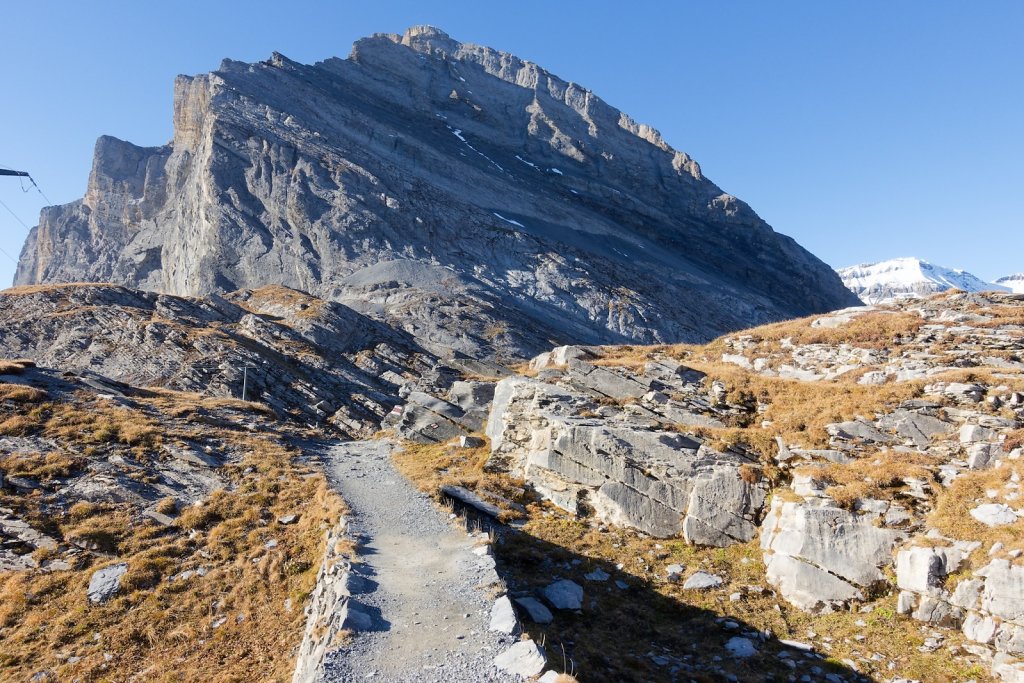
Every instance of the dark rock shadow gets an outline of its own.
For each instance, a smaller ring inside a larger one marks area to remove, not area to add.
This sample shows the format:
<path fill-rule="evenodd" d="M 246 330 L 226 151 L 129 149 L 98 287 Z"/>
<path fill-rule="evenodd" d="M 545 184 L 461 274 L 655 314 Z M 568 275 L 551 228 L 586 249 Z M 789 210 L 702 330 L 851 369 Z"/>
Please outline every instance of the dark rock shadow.
<path fill-rule="evenodd" d="M 516 612 L 525 631 L 546 649 L 550 668 L 576 673 L 584 683 L 724 681 L 815 681 L 869 683 L 874 680 L 828 658 L 828 654 L 786 645 L 743 620 L 681 602 L 661 594 L 650 580 L 633 575 L 613 563 L 581 555 L 463 508 L 457 511 L 469 517 L 469 524 L 493 532 L 496 565 L 511 598 L 532 597 L 546 603 L 554 617 L 550 624 L 533 623 L 526 610 L 516 604 Z M 559 579 L 570 579 L 584 588 L 583 605 L 579 611 L 556 610 L 543 600 L 542 588 Z M 733 649 L 753 648 L 748 657 L 732 654 L 726 644 L 737 637 L 750 642 L 732 641 Z M 585 575 L 606 576 L 605 580 L 586 580 Z"/>

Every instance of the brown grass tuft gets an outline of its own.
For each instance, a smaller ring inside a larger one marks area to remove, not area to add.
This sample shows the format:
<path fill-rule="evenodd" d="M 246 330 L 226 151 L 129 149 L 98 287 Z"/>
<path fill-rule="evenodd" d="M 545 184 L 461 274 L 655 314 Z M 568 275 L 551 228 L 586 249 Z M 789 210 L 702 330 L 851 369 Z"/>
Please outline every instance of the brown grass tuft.
<path fill-rule="evenodd" d="M 17 403 L 36 403 L 47 398 L 47 392 L 29 386 L 16 384 L 0 383 L 0 401 L 11 401 Z"/>

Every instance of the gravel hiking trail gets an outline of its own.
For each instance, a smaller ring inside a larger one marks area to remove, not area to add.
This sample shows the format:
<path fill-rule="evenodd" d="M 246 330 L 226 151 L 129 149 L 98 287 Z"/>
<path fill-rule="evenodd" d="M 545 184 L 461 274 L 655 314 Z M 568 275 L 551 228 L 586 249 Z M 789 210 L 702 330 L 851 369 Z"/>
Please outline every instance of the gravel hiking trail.
<path fill-rule="evenodd" d="M 354 571 L 369 580 L 362 582 L 367 592 L 352 596 L 374 616 L 374 630 L 354 633 L 351 641 L 326 657 L 323 680 L 330 683 L 367 680 L 399 683 L 515 681 L 492 666 L 494 657 L 514 643 L 513 637 L 487 631 L 495 592 L 480 583 L 494 577 L 486 559 L 472 552 L 475 543 L 463 530 L 456 528 L 426 495 L 416 490 L 395 468 L 390 457 L 396 445 L 386 440 L 341 443 L 326 453 L 325 462 L 329 478 L 350 508 L 349 530 L 361 545 Z"/>

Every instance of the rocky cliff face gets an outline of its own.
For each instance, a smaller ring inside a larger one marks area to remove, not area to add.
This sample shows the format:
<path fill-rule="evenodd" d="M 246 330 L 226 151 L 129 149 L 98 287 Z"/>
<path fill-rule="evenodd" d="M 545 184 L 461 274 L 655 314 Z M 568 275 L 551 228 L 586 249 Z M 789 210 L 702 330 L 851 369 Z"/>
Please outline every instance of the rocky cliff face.
<path fill-rule="evenodd" d="M 596 343 L 706 340 L 730 329 L 850 305 L 854 300 L 831 270 L 789 238 L 776 233 L 747 206 L 706 179 L 693 159 L 671 148 L 653 128 L 637 123 L 590 92 L 510 54 L 458 42 L 436 29 L 419 26 L 399 35 L 376 35 L 356 42 L 350 57 L 303 66 L 278 55 L 254 65 L 226 60 L 216 72 L 175 81 L 174 139 L 165 147 L 143 148 L 105 136 L 98 141 L 87 192 L 83 200 L 44 210 L 22 253 L 16 284 L 106 280 L 183 296 L 281 284 L 345 303 L 369 315 L 395 322 L 436 349 L 524 356 L 550 347 L 552 342 Z"/>

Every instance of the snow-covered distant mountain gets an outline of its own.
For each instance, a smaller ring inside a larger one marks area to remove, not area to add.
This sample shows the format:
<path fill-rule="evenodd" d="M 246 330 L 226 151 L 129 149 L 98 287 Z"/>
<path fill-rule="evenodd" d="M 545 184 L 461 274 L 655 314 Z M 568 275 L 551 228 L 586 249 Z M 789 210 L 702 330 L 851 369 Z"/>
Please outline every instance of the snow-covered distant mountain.
<path fill-rule="evenodd" d="M 855 265 L 837 270 L 845 285 L 867 304 L 885 303 L 897 299 L 923 297 L 954 288 L 970 292 L 985 291 L 1011 291 L 1009 285 L 989 283 L 963 270 L 946 268 L 912 257 L 905 257 L 875 263 Z M 1020 285 L 1024 288 L 1024 275 L 1017 275 L 1020 279 Z"/>
<path fill-rule="evenodd" d="M 1014 274 L 1000 278 L 995 281 L 996 284 L 1009 288 L 1016 293 L 1024 293 L 1024 272 Z"/>

